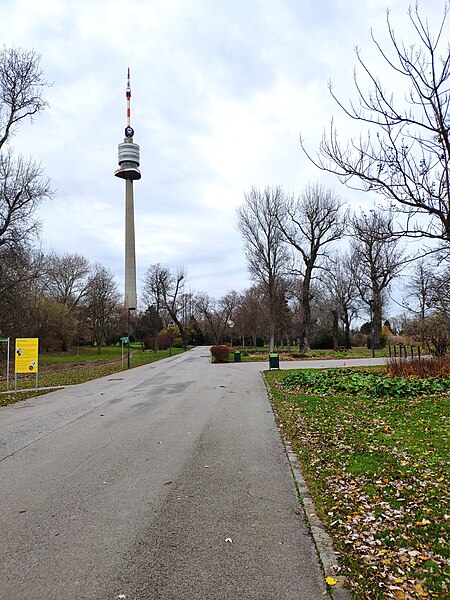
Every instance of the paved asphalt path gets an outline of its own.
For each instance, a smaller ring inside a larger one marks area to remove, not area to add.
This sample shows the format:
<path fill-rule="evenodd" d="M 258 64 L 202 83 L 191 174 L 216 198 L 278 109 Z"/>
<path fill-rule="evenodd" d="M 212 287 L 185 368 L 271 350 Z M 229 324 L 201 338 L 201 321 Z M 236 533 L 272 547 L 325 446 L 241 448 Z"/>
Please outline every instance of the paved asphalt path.
<path fill-rule="evenodd" d="M 267 363 L 211 365 L 208 348 L 197 348 L 181 355 L 0 409 L 0 600 L 112 600 L 120 597 L 129 600 L 213 600 L 315 600 L 327 596 L 321 569 L 297 499 L 290 470 L 275 424 L 260 371 L 267 367 Z M 296 366 L 300 363 L 281 363 L 282 368 Z"/>

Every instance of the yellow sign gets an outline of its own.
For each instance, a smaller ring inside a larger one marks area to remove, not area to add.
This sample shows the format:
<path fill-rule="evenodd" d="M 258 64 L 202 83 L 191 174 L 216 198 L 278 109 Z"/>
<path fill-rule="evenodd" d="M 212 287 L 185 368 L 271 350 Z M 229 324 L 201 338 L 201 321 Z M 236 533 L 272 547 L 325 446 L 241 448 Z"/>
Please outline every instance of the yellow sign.
<path fill-rule="evenodd" d="M 15 373 L 38 373 L 38 338 L 17 338 L 15 342 Z"/>

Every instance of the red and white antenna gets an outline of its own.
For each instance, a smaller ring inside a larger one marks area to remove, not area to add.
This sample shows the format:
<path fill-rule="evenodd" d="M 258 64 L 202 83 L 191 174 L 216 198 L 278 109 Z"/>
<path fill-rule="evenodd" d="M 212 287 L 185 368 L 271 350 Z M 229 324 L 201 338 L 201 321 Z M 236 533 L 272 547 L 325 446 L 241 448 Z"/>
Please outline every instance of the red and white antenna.
<path fill-rule="evenodd" d="M 127 126 L 130 127 L 131 125 L 131 110 L 130 106 L 131 102 L 131 97 L 130 76 L 130 69 L 128 66 L 127 83 L 126 93 L 127 105 Z"/>

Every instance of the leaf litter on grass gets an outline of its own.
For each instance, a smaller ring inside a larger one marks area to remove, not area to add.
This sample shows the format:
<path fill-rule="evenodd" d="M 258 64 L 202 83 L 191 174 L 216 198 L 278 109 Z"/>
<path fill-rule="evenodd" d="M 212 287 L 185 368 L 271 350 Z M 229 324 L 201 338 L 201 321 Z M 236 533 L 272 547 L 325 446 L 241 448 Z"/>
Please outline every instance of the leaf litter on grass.
<path fill-rule="evenodd" d="M 449 397 L 446 393 L 448 381 L 412 383 L 398 380 L 389 386 L 379 385 L 384 374 L 328 370 L 271 372 L 266 374 L 280 423 L 296 451 L 316 503 L 316 507 L 334 539 L 341 556 L 342 572 L 350 581 L 356 598 L 401 598 L 450 598 L 449 545 L 449 480 L 448 441 Z"/>

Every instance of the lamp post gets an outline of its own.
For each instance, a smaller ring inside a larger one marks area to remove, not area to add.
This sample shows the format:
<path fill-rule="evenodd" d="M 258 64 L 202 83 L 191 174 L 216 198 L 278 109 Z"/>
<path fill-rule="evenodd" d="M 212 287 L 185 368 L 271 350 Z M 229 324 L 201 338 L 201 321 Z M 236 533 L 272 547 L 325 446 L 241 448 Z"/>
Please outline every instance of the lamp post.
<path fill-rule="evenodd" d="M 130 346 L 131 326 L 131 311 L 133 311 L 136 309 L 133 307 L 128 307 L 128 334 L 127 355 L 127 367 L 129 370 L 130 366 Z"/>

